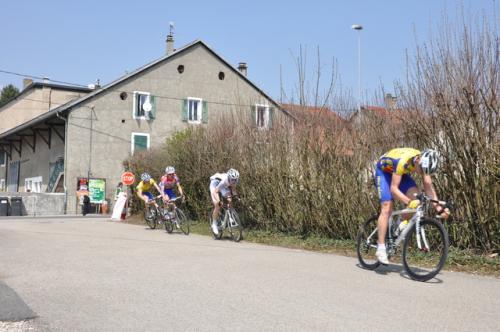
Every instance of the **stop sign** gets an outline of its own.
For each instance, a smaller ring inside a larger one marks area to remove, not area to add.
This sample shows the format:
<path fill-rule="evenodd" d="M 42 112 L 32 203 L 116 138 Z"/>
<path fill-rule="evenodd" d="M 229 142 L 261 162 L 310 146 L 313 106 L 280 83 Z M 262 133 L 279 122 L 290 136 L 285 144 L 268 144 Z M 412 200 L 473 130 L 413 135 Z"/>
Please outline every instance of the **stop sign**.
<path fill-rule="evenodd" d="M 133 173 L 131 172 L 124 172 L 121 176 L 121 181 L 122 181 L 124 185 L 132 185 L 135 181 L 135 177 Z"/>

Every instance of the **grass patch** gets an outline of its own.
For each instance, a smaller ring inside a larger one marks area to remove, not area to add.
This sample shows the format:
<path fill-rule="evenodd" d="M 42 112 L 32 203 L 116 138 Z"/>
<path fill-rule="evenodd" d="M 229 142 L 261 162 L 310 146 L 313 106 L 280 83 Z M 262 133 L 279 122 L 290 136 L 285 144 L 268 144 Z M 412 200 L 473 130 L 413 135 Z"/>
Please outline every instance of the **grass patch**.
<path fill-rule="evenodd" d="M 336 239 L 314 236 L 303 237 L 296 235 L 274 232 L 258 230 L 244 230 L 243 237 L 243 241 L 295 249 L 300 249 L 320 252 L 340 254 L 351 257 L 356 257 L 356 249 L 354 240 L 346 240 Z M 448 271 L 466 272 L 474 274 L 494 276 L 500 279 L 500 255 L 484 255 L 475 253 L 469 250 L 460 250 L 451 246 L 444 269 Z M 208 223 L 204 222 L 199 222 L 191 225 L 191 232 L 199 235 L 212 236 Z M 138 214 L 127 218 L 126 223 L 145 225 L 142 215 Z M 394 262 L 400 262 L 400 254 L 394 257 Z"/>

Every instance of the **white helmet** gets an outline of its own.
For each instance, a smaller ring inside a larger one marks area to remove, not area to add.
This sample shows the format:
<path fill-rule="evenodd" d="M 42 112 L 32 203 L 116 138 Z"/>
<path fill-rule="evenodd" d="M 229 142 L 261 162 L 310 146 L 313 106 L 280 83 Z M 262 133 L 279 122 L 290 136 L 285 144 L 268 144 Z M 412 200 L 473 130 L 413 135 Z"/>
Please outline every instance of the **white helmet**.
<path fill-rule="evenodd" d="M 440 157 L 438 152 L 434 150 L 430 149 L 425 149 L 420 156 L 420 166 L 422 170 L 425 174 L 432 174 L 436 172 L 439 166 L 439 161 Z"/>
<path fill-rule="evenodd" d="M 239 180 L 239 176 L 240 176 L 238 171 L 232 168 L 227 171 L 228 179 L 232 182 L 238 182 Z"/>
<path fill-rule="evenodd" d="M 169 167 L 166 167 L 165 172 L 167 174 L 174 174 L 175 172 L 175 168 L 171 166 L 167 166 Z"/>

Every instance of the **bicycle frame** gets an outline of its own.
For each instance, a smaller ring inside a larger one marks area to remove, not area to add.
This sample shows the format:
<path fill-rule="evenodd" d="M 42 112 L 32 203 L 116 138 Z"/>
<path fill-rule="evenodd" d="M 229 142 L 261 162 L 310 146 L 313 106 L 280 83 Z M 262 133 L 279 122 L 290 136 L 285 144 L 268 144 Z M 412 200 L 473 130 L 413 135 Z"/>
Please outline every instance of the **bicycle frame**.
<path fill-rule="evenodd" d="M 429 245 L 426 238 L 425 234 L 425 230 L 420 227 L 420 222 L 424 216 L 424 212 L 426 208 L 426 203 L 425 201 L 416 209 L 405 209 L 393 211 L 390 216 L 388 222 L 387 229 L 387 233 L 389 241 L 388 245 L 390 246 L 391 251 L 392 251 L 399 246 L 413 226 L 416 224 L 416 233 L 417 243 L 419 250 L 429 250 Z M 394 217 L 399 216 L 406 214 L 413 214 L 408 224 L 403 231 L 395 240 L 393 237 L 392 230 Z M 371 238 L 376 235 L 378 228 L 376 228 L 372 232 L 367 239 L 367 243 L 370 243 Z M 425 248 L 422 248 L 422 241 L 423 241 Z"/>

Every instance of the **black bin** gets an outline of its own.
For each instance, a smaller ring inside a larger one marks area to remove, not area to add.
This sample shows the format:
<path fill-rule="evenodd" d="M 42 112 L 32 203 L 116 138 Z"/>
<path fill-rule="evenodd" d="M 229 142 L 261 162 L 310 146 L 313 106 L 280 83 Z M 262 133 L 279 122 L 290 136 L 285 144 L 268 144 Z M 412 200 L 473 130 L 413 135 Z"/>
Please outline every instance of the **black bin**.
<path fill-rule="evenodd" d="M 0 197 L 0 216 L 7 216 L 9 211 L 9 202 L 8 197 Z"/>
<path fill-rule="evenodd" d="M 11 197 L 11 216 L 22 216 L 22 197 Z"/>

